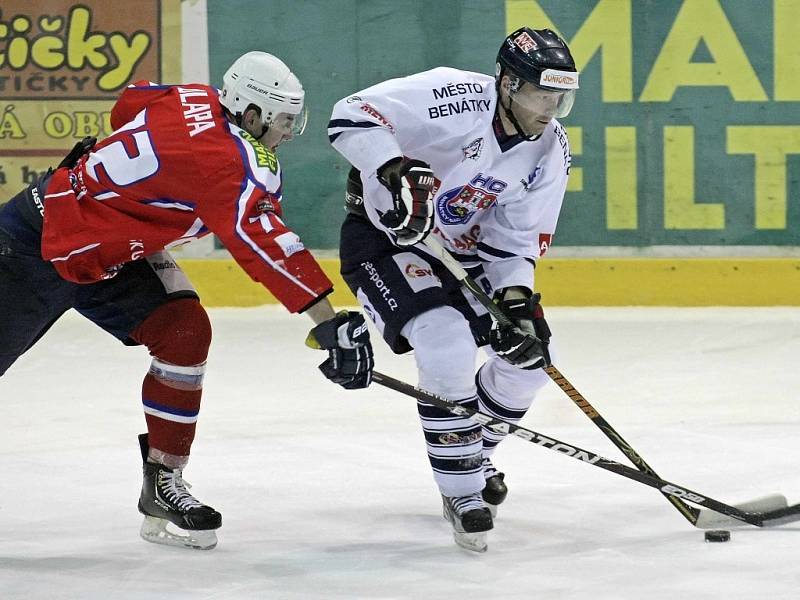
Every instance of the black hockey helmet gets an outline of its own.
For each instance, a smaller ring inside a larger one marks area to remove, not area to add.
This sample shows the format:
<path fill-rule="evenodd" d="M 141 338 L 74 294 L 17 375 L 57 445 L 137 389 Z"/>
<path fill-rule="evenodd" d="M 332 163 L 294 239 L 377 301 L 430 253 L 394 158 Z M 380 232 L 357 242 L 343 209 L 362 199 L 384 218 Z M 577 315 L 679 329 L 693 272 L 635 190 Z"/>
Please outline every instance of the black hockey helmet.
<path fill-rule="evenodd" d="M 525 82 L 547 91 L 564 92 L 560 102 L 555 117 L 565 117 L 571 109 L 578 86 L 579 73 L 567 44 L 554 31 L 547 29 L 536 30 L 526 27 L 522 27 L 513 32 L 505 39 L 498 52 L 496 62 L 496 84 L 499 88 L 503 76 L 507 75 L 511 78 L 510 94 L 517 93 Z"/>
<path fill-rule="evenodd" d="M 497 79 L 507 71 L 525 81 L 544 89 L 559 91 L 565 89 L 576 89 L 578 85 L 578 75 L 574 60 L 567 45 L 556 33 L 549 29 L 535 30 L 523 26 L 509 35 L 504 41 L 497 55 Z M 558 71 L 566 74 L 574 73 L 574 79 L 567 78 L 541 78 L 548 71 Z"/>

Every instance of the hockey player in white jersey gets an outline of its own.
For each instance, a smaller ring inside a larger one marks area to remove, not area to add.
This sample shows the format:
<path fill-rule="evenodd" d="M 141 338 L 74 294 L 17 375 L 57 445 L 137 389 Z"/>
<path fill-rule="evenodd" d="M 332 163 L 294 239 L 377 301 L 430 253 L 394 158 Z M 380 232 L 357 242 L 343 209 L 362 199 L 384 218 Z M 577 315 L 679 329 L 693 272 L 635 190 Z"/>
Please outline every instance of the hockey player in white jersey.
<path fill-rule="evenodd" d="M 340 254 L 344 278 L 395 354 L 414 350 L 421 387 L 456 402 L 511 421 L 521 419 L 548 378 L 541 368 L 549 363 L 549 332 L 534 290 L 534 267 L 551 243 L 567 183 L 571 157 L 565 130 L 556 119 L 569 114 L 578 85 L 578 74 L 568 47 L 553 31 L 521 28 L 506 38 L 498 52 L 495 77 L 444 67 L 380 83 L 338 101 L 328 127 L 331 144 L 352 164 L 347 193 L 348 215 L 342 227 Z M 452 524 L 456 543 L 471 550 L 484 551 L 496 508 L 507 496 L 504 475 L 496 470 L 490 457 L 503 435 L 420 402 L 418 407 L 434 477 L 442 496 L 445 516 Z M 499 327 L 421 243 L 429 234 L 443 244 L 514 320 L 516 327 Z M 489 358 L 475 374 L 477 348 L 485 345 Z"/>

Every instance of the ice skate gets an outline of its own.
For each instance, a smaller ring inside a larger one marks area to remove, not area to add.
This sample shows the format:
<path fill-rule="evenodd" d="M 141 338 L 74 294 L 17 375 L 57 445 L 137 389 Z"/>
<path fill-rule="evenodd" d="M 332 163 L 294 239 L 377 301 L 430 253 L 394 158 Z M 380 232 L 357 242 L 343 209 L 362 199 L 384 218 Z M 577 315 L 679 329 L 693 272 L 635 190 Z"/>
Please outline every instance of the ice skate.
<path fill-rule="evenodd" d="M 492 516 L 489 510 L 483 503 L 480 493 L 476 493 L 469 496 L 455 497 L 448 497 L 442 496 L 443 504 L 443 517 L 452 524 L 454 539 L 458 546 L 476 552 L 485 552 L 488 548 L 486 540 L 487 536 L 486 532 L 493 528 Z"/>
<path fill-rule="evenodd" d="M 138 509 L 145 517 L 140 532 L 141 537 L 148 542 L 181 547 L 206 550 L 214 548 L 217 543 L 216 531 L 221 525 L 221 514 L 198 501 L 187 489 L 190 485 L 182 479 L 182 469 L 172 469 L 160 464 L 145 461 L 143 467 L 144 479 Z M 172 531 L 167 528 L 171 525 L 183 531 Z M 143 454 L 146 447 L 146 439 L 143 444 Z"/>
<path fill-rule="evenodd" d="M 482 493 L 482 497 L 490 511 L 493 518 L 497 516 L 497 508 L 506 498 L 508 491 L 506 484 L 504 482 L 504 473 L 498 471 L 492 463 L 490 458 L 486 457 L 482 461 L 484 472 L 484 476 L 486 483 Z"/>

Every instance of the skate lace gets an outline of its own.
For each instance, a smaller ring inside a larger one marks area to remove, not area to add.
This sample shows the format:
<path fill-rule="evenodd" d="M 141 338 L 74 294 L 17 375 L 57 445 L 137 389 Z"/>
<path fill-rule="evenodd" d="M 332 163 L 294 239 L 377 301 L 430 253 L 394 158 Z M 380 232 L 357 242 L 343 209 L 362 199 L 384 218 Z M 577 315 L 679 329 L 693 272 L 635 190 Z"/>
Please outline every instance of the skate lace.
<path fill-rule="evenodd" d="M 465 513 L 471 510 L 484 508 L 485 506 L 480 491 L 474 494 L 466 496 L 448 498 L 455 513 L 460 517 Z"/>
<path fill-rule="evenodd" d="M 182 472 L 179 468 L 173 471 L 161 471 L 160 476 L 160 487 L 166 499 L 176 505 L 180 510 L 185 511 L 203 506 L 186 488 L 191 488 L 191 485 L 182 478 Z"/>

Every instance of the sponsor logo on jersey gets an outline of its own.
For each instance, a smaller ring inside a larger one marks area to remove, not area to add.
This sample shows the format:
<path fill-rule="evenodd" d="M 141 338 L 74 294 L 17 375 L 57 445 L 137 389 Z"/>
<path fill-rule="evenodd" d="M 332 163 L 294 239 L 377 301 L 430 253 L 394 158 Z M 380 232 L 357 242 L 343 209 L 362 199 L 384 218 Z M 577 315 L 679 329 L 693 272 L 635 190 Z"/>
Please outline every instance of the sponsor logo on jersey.
<path fill-rule="evenodd" d="M 353 95 L 355 96 L 351 96 L 346 99 L 346 103 L 351 104 L 357 102 L 363 102 L 363 99 L 359 96 Z"/>
<path fill-rule="evenodd" d="M 556 124 L 554 128 L 557 137 L 562 150 L 562 151 L 566 172 L 568 175 L 571 164 L 571 155 L 569 149 L 566 132 L 560 125 Z"/>
<path fill-rule="evenodd" d="M 241 129 L 239 131 L 240 137 L 249 143 L 253 148 L 258 166 L 268 168 L 273 174 L 277 174 L 278 165 L 278 161 L 275 154 L 246 131 Z"/>
<path fill-rule="evenodd" d="M 144 244 L 142 240 L 129 240 L 129 245 L 131 253 L 130 258 L 131 261 L 134 261 L 140 258 L 144 255 Z"/>
<path fill-rule="evenodd" d="M 368 276 L 370 281 L 374 284 L 391 311 L 395 311 L 398 307 L 397 301 L 391 296 L 391 288 L 388 287 L 382 279 L 380 274 L 372 263 L 368 261 L 361 263 Z"/>
<path fill-rule="evenodd" d="M 528 175 L 526 179 L 521 179 L 520 181 L 525 191 L 527 192 L 531 191 L 534 182 L 542 172 L 542 167 L 537 165 L 532 172 Z"/>
<path fill-rule="evenodd" d="M 464 155 L 464 159 L 468 159 L 477 160 L 481 153 L 483 146 L 483 137 L 474 140 L 464 147 L 462 149 Z"/>
<path fill-rule="evenodd" d="M 532 37 L 526 32 L 524 31 L 514 38 L 514 42 L 523 52 L 527 53 L 538 48 L 538 45 Z"/>
<path fill-rule="evenodd" d="M 162 271 L 170 269 L 176 269 L 177 267 L 176 262 L 168 260 L 163 262 L 155 261 L 150 261 L 151 267 L 156 271 Z"/>
<path fill-rule="evenodd" d="M 368 103 L 362 103 L 360 109 L 377 120 L 382 124 L 386 126 L 393 134 L 395 130 L 393 125 L 376 109 Z"/>
<path fill-rule="evenodd" d="M 284 254 L 287 258 L 298 252 L 304 250 L 304 246 L 298 235 L 293 232 L 286 232 L 275 237 L 275 241 L 282 250 Z"/>
<path fill-rule="evenodd" d="M 441 280 L 434 273 L 432 268 L 428 262 L 415 254 L 410 252 L 403 252 L 392 257 L 405 278 L 406 282 L 412 290 L 416 293 L 432 287 L 441 287 Z"/>
<path fill-rule="evenodd" d="M 404 272 L 407 277 L 416 278 L 422 277 L 433 276 L 433 272 L 430 268 L 426 268 L 418 265 L 414 263 L 410 263 L 405 266 Z"/>
<path fill-rule="evenodd" d="M 490 101 L 482 99 L 463 99 L 455 101 L 427 107 L 428 115 L 431 120 L 463 113 L 472 112 L 484 112 L 490 110 Z"/>
<path fill-rule="evenodd" d="M 553 234 L 549 233 L 539 233 L 539 248 L 540 256 L 542 256 L 546 253 L 550 246 L 552 242 L 552 238 Z"/>
<path fill-rule="evenodd" d="M 468 82 L 462 82 L 458 83 L 448 83 L 447 85 L 440 88 L 433 88 L 432 91 L 434 99 L 440 99 L 470 93 L 481 94 L 484 90 L 482 85 L 478 83 Z"/>
<path fill-rule="evenodd" d="M 447 225 L 464 224 L 468 222 L 477 211 L 488 209 L 496 202 L 498 194 L 507 187 L 507 183 L 479 172 L 467 185 L 444 192 L 437 200 L 436 208 L 442 222 Z"/>

